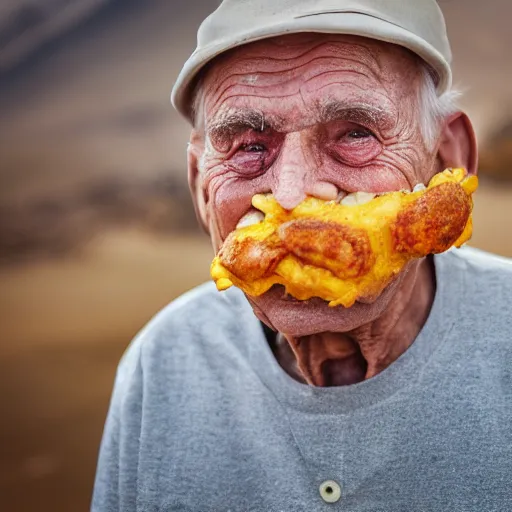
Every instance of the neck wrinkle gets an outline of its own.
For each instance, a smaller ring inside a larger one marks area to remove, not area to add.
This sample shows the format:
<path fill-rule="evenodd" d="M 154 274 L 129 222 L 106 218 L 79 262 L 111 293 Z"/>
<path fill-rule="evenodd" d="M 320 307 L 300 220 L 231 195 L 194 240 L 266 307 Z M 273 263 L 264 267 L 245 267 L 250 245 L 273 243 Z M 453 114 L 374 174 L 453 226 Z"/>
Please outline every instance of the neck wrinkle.
<path fill-rule="evenodd" d="M 332 386 L 339 382 L 353 384 L 373 377 L 384 370 L 395 361 L 411 346 L 427 320 L 435 297 L 435 270 L 432 258 L 425 258 L 409 271 L 392 302 L 379 318 L 348 333 L 324 333 L 296 338 L 278 334 L 277 338 L 288 350 L 283 347 L 278 351 L 273 351 L 280 365 L 292 378 L 316 386 Z M 352 377 L 336 375 L 336 371 L 347 373 Z M 293 369 L 290 355 L 293 355 Z M 302 379 L 297 379 L 300 372 Z"/>

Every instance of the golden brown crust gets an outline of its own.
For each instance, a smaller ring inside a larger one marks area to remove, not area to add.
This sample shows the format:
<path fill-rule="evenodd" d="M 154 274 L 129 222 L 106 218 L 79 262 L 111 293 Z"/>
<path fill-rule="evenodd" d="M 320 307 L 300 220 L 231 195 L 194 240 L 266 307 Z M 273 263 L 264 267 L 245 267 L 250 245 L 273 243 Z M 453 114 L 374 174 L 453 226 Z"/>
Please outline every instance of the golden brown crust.
<path fill-rule="evenodd" d="M 327 222 L 310 218 L 305 218 L 291 221 L 280 226 L 278 233 L 286 248 L 298 258 L 306 263 L 329 270 L 339 278 L 343 279 L 358 277 L 366 273 L 369 269 L 373 261 L 373 253 L 368 235 L 364 230 L 332 222 Z"/>
<path fill-rule="evenodd" d="M 477 189 L 478 179 L 462 169 L 453 169 L 434 175 L 426 190 L 409 194 L 402 191 L 391 192 L 361 205 L 339 205 L 314 198 L 307 198 L 302 205 L 291 211 L 284 210 L 274 197 L 256 195 L 252 204 L 266 216 L 262 223 L 236 230 L 229 236 L 212 264 L 211 273 L 220 291 L 235 285 L 250 295 L 259 296 L 276 284 L 284 285 L 288 292 L 300 300 L 319 297 L 329 302 L 330 306 L 352 307 L 354 301 L 369 302 L 374 301 L 409 260 L 432 253 L 440 253 L 454 246 L 458 247 L 471 237 L 472 193 Z"/>
<path fill-rule="evenodd" d="M 277 236 L 271 236 L 264 240 L 258 240 L 248 237 L 238 240 L 236 232 L 232 232 L 226 239 L 219 253 L 219 257 L 221 262 L 227 270 L 240 279 L 248 281 L 252 281 L 272 275 L 279 262 L 285 257 L 288 252 Z"/>
<path fill-rule="evenodd" d="M 470 199 L 459 185 L 455 183 L 443 183 L 428 190 L 415 201 L 404 208 L 398 215 L 392 230 L 394 249 L 398 252 L 408 254 L 415 257 L 419 257 L 443 252 L 450 248 L 463 232 L 471 213 L 472 204 Z"/>

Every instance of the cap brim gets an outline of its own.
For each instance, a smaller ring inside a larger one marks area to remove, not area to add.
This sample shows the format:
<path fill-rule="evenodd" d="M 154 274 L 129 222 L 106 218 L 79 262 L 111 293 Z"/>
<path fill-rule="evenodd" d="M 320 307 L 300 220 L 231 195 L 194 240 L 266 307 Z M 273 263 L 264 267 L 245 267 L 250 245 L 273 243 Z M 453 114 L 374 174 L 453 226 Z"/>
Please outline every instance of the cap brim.
<path fill-rule="evenodd" d="M 390 22 L 370 15 L 353 12 L 322 12 L 267 25 L 261 29 L 245 34 L 228 35 L 214 46 L 210 46 L 196 50 L 184 66 L 174 85 L 171 96 L 171 101 L 174 107 L 191 122 L 190 87 L 200 70 L 209 62 L 221 54 L 229 50 L 249 43 L 268 38 L 296 33 L 307 32 L 352 35 L 365 37 L 402 46 L 410 50 L 422 58 L 435 72 L 437 76 L 437 90 L 440 95 L 451 87 L 452 76 L 450 66 L 441 53 L 426 41 L 407 30 Z"/>

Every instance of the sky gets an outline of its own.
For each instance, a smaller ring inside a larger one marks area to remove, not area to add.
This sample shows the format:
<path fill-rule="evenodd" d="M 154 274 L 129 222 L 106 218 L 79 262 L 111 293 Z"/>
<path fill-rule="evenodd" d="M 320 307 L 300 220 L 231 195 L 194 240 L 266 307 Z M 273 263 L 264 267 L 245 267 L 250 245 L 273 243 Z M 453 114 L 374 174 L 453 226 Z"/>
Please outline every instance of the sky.
<path fill-rule="evenodd" d="M 85 20 L 110 0 L 2 0 L 0 7 L 0 71 L 8 69 L 17 63 L 25 59 L 29 54 L 47 41 L 58 35 L 70 30 Z"/>

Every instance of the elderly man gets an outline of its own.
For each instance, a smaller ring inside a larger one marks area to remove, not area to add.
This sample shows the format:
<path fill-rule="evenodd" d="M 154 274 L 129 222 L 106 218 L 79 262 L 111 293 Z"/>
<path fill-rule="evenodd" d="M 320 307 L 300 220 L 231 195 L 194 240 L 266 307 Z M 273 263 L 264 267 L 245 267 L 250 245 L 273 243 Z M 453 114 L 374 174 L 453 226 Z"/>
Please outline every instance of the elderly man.
<path fill-rule="evenodd" d="M 262 293 L 245 293 L 234 287 L 220 293 L 211 283 L 193 290 L 164 309 L 137 337 L 120 364 L 102 444 L 92 507 L 94 511 L 218 511 L 305 512 L 335 510 L 357 512 L 512 511 L 512 344 L 511 340 L 512 266 L 509 261 L 465 247 L 409 259 L 375 296 L 361 295 L 351 306 L 331 304 L 320 295 L 304 300 L 277 284 Z M 288 216 L 307 200 L 332 205 L 358 203 L 361 197 L 398 197 L 393 191 L 419 191 L 446 168 L 466 168 L 466 179 L 476 174 L 478 152 L 470 119 L 457 107 L 458 94 L 451 90 L 450 51 L 443 18 L 435 0 L 225 0 L 199 29 L 198 47 L 184 67 L 173 92 L 173 104 L 193 124 L 188 151 L 189 182 L 199 218 L 210 235 L 216 253 L 236 229 L 262 221 L 250 202 L 259 194 Z M 425 232 L 435 238 L 462 207 L 433 201 L 408 218 L 411 223 L 427 220 Z M 262 250 L 248 255 L 263 263 L 274 253 Z M 308 232 L 311 246 L 324 237 L 320 228 Z M 441 212 L 435 223 L 428 217 L 437 204 Z"/>

